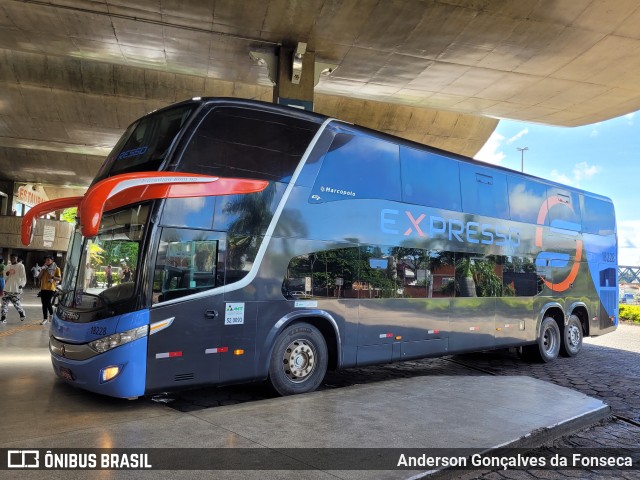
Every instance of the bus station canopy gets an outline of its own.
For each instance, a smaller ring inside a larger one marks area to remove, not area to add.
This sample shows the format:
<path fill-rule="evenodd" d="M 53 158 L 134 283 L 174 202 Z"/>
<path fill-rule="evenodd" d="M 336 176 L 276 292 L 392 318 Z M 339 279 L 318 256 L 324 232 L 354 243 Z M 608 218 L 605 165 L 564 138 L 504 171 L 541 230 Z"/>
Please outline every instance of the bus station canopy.
<path fill-rule="evenodd" d="M 127 125 L 151 110 L 194 96 L 225 96 L 272 100 L 273 86 L 266 67 L 248 53 L 252 51 L 277 53 L 279 48 L 305 42 L 317 61 L 335 66 L 321 75 L 315 90 L 315 111 L 472 157 L 480 149 L 501 118 L 572 127 L 602 121 L 640 109 L 640 3 L 636 1 L 604 2 L 600 0 L 515 2 L 483 0 L 432 1 L 396 0 L 392 1 L 268 0 L 229 1 L 117 0 L 70 0 L 32 1 L 0 0 L 0 177 L 5 180 L 44 184 L 50 198 L 82 193 Z M 55 186 L 68 188 L 63 195 Z"/>

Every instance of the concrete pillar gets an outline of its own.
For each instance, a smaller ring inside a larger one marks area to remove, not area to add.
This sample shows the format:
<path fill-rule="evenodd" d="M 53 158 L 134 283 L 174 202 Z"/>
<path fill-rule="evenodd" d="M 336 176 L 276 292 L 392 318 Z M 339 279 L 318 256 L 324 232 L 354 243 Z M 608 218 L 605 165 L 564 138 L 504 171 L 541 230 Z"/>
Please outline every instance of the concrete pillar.
<path fill-rule="evenodd" d="M 313 112 L 314 88 L 316 82 L 315 73 L 315 52 L 306 51 L 306 44 L 300 43 L 295 48 L 282 46 L 279 51 L 278 60 L 277 77 L 275 81 L 273 102 L 277 104 L 295 107 Z M 304 53 L 300 53 L 304 47 Z"/>
<path fill-rule="evenodd" d="M 0 215 L 11 215 L 12 210 L 16 208 L 14 204 L 14 198 L 15 182 L 8 180 L 2 180 L 0 183 Z"/>

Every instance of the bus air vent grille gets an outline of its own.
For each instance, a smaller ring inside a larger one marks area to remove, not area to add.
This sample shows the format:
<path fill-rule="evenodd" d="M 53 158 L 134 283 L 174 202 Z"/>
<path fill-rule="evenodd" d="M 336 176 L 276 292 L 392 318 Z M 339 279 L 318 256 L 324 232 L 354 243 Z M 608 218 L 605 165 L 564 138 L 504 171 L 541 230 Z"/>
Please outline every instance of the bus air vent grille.
<path fill-rule="evenodd" d="M 193 380 L 194 378 L 194 374 L 192 373 L 187 373 L 183 374 L 179 374 L 175 375 L 174 380 L 175 381 L 182 381 Z"/>

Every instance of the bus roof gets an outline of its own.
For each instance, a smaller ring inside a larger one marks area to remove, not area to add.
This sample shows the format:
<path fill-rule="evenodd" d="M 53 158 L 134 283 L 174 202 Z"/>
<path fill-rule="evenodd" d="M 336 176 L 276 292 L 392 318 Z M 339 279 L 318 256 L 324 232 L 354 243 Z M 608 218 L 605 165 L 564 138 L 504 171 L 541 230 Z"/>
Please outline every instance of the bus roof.
<path fill-rule="evenodd" d="M 593 197 L 612 202 L 608 197 L 544 178 L 521 172 L 506 167 L 485 162 L 436 147 L 410 140 L 332 117 L 291 107 L 256 100 L 242 99 L 230 97 L 194 97 L 194 98 L 177 103 L 149 113 L 150 115 L 180 106 L 190 104 L 198 104 L 202 106 L 216 104 L 249 108 L 277 114 L 282 114 L 320 124 L 330 118 L 332 123 L 337 123 L 347 125 L 356 130 L 364 133 L 405 147 L 428 151 L 455 159 L 459 161 L 497 170 L 512 175 L 529 178 L 549 185 L 587 194 Z"/>

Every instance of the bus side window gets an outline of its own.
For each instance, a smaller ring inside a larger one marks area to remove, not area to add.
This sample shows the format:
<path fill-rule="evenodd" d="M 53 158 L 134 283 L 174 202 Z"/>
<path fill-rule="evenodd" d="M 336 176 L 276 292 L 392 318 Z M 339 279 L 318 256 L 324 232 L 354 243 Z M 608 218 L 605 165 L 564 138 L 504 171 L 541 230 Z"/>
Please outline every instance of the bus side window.
<path fill-rule="evenodd" d="M 548 214 L 550 226 L 567 230 L 578 231 L 582 230 L 582 223 L 580 206 L 579 201 L 579 193 L 555 187 L 549 187 L 547 193 L 549 204 L 549 210 Z"/>
<path fill-rule="evenodd" d="M 507 189 L 506 175 L 500 172 L 485 167 L 467 164 L 460 164 L 460 181 L 462 197 L 462 206 L 464 212 L 500 218 L 509 218 L 509 209 Z"/>
<path fill-rule="evenodd" d="M 400 147 L 402 186 L 402 201 L 418 205 L 431 206 L 456 211 L 461 211 L 461 200 L 459 176 L 459 161 L 429 152 L 405 147 Z"/>
<path fill-rule="evenodd" d="M 346 298 L 357 298 L 356 283 L 359 267 L 359 249 L 355 247 L 347 247 L 345 248 L 315 252 L 298 256 L 291 259 L 287 270 L 287 274 L 283 282 L 282 293 L 287 299 L 294 300 L 315 297 Z"/>
<path fill-rule="evenodd" d="M 292 117 L 236 107 L 214 107 L 198 127 L 180 161 L 176 171 L 198 173 L 216 176 L 242 178 L 256 178 L 282 182 L 289 181 L 320 125 Z"/>
<path fill-rule="evenodd" d="M 545 184 L 536 181 L 528 178 L 512 175 L 507 176 L 508 186 L 509 208 L 511 220 L 534 224 L 538 224 L 540 212 L 545 209 L 547 200 L 547 188 Z M 544 225 L 548 225 L 548 215 L 544 220 Z"/>
<path fill-rule="evenodd" d="M 542 292 L 544 285 L 542 276 L 545 266 L 537 267 L 535 262 L 535 258 L 527 256 L 508 256 L 504 258 L 503 283 L 503 296 L 514 296 L 518 297 L 527 296 L 536 296 Z"/>
<path fill-rule="evenodd" d="M 220 250 L 219 241 L 213 237 L 212 233 L 207 231 L 170 228 L 164 228 L 161 237 L 157 255 L 153 281 L 153 302 L 159 302 L 173 299 L 221 286 L 218 275 Z"/>
<path fill-rule="evenodd" d="M 602 235 L 610 235 L 614 234 L 616 230 L 615 225 L 615 216 L 614 207 L 611 201 L 595 198 L 588 195 L 583 195 L 584 204 L 582 224 L 583 230 L 586 233 Z"/>
<path fill-rule="evenodd" d="M 367 199 L 381 199 L 397 201 L 401 201 L 401 185 L 400 174 L 399 145 L 374 137 L 362 134 L 356 134 L 338 133 L 335 138 L 329 150 L 325 156 L 311 193 L 311 198 L 320 203 L 333 201 Z"/>

